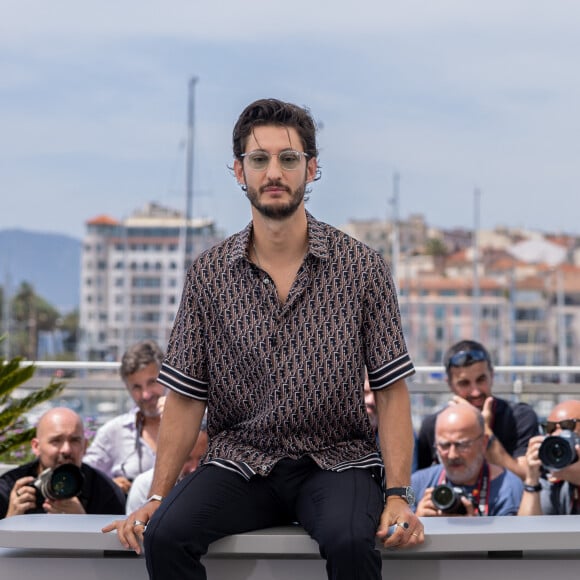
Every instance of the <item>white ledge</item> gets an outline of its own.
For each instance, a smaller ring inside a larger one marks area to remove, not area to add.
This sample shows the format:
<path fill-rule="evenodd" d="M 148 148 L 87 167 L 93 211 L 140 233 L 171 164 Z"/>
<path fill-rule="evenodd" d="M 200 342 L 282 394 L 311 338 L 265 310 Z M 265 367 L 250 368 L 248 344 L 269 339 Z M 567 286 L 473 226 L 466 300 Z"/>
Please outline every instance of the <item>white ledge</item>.
<path fill-rule="evenodd" d="M 533 516 L 527 517 L 505 516 L 481 518 L 423 518 L 426 534 L 425 544 L 408 550 L 382 550 L 383 558 L 442 558 L 494 553 L 517 557 L 530 556 L 580 558 L 580 516 Z M 100 529 L 118 517 L 103 515 L 54 515 L 35 514 L 14 517 L 0 520 L 0 548 L 65 552 L 106 552 L 112 555 L 126 550 L 119 543 L 115 532 L 103 534 Z M 208 557 L 320 558 L 317 544 L 298 526 L 288 526 L 255 531 L 226 537 L 210 546 Z"/>

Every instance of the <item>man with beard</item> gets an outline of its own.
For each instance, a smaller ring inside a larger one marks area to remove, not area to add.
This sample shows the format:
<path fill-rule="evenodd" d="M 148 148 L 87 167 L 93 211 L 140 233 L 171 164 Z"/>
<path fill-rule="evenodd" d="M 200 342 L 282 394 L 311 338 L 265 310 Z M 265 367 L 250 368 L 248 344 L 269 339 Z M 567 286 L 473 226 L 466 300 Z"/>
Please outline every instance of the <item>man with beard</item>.
<path fill-rule="evenodd" d="M 0 519 L 29 513 L 104 514 L 122 514 L 124 510 L 124 496 L 118 487 L 102 473 L 83 463 L 82 459 L 86 444 L 82 420 L 78 414 L 68 408 L 61 407 L 50 410 L 43 414 L 37 423 L 35 436 L 31 442 L 32 451 L 37 458 L 33 461 L 9 471 L 0 477 Z M 65 464 L 73 464 L 80 468 L 82 476 L 82 486 L 78 495 L 70 498 L 58 499 L 45 497 L 33 484 L 43 470 L 54 469 Z"/>
<path fill-rule="evenodd" d="M 444 410 L 437 416 L 435 430 L 435 446 L 440 463 L 413 473 L 412 484 L 417 491 L 418 502 L 416 512 L 418 516 L 444 516 L 455 515 L 478 516 L 515 515 L 518 509 L 523 487 L 521 480 L 511 472 L 499 466 L 487 462 L 485 457 L 489 436 L 485 433 L 483 416 L 474 406 L 464 403 L 460 403 Z M 442 484 L 453 490 L 453 497 L 449 492 L 442 494 L 435 492 Z"/>
<path fill-rule="evenodd" d="M 413 502 L 410 478 L 413 441 L 409 397 L 405 379 L 415 371 L 405 344 L 395 290 L 388 268 L 380 254 L 310 215 L 305 208 L 306 186 L 318 178 L 316 127 L 307 109 L 274 99 L 263 99 L 250 104 L 242 113 L 233 130 L 234 174 L 251 203 L 252 222 L 243 230 L 203 254 L 191 265 L 159 380 L 169 388 L 162 421 L 150 500 L 126 519 L 103 528 L 105 532 L 116 528 L 122 544 L 139 552 L 145 526 L 144 549 L 150 579 L 206 579 L 201 559 L 213 541 L 231 534 L 297 522 L 318 542 L 330 579 L 381 579 L 381 556 L 375 546 L 377 537 L 388 547 L 413 546 L 423 541 L 423 526 L 408 505 Z M 203 465 L 174 486 L 184 460 L 195 441 L 206 406 L 209 446 Z M 375 395 L 382 460 L 366 413 L 363 389 L 365 366 Z M 382 489 L 383 461 L 389 488 Z M 394 534 L 388 535 L 390 525 L 396 525 Z"/>
<path fill-rule="evenodd" d="M 163 352 L 153 340 L 145 340 L 130 347 L 124 354 L 121 361 L 120 374 L 129 394 L 135 405 L 130 411 L 112 419 L 99 428 L 84 458 L 84 462 L 102 471 L 114 480 L 127 495 L 134 477 L 153 467 L 161 416 L 160 399 L 164 394 L 164 387 L 157 380 L 163 358 Z"/>
<path fill-rule="evenodd" d="M 488 443 L 486 457 L 489 462 L 504 467 L 524 479 L 526 472 L 526 460 L 525 456 L 529 439 L 538 432 L 538 419 L 533 409 L 525 403 L 511 403 L 501 398 L 492 396 L 493 368 L 490 355 L 483 345 L 478 342 L 470 340 L 463 340 L 450 347 L 444 357 L 444 363 L 448 384 L 454 395 L 449 404 L 469 403 L 478 409 L 483 415 Z M 418 452 L 418 468 L 425 468 L 438 460 L 434 450 L 434 427 L 437 413 L 425 417 L 419 431 Z"/>

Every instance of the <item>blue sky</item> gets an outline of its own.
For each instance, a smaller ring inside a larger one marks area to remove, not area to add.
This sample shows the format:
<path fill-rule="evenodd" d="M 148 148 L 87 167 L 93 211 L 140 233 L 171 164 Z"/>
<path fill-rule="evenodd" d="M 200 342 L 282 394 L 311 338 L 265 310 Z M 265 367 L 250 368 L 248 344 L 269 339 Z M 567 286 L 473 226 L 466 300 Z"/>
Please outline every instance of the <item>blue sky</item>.
<path fill-rule="evenodd" d="M 296 0 L 288 2 L 226 0 L 209 2 L 179 0 L 99 2 L 3 0 L 0 27 L 0 227 L 59 232 L 82 238 L 85 220 L 103 213 L 121 219 L 150 200 L 181 209 L 185 207 L 185 150 L 188 80 L 196 75 L 194 216 L 211 216 L 229 234 L 244 226 L 249 218 L 248 204 L 226 167 L 231 163 L 231 129 L 240 111 L 255 98 L 273 96 L 308 106 L 322 127 L 319 137 L 323 178 L 313 186 L 309 209 L 319 218 L 339 226 L 352 218 L 391 217 L 392 173 L 400 172 L 400 216 L 421 212 L 433 226 L 473 227 L 473 189 L 481 189 L 480 222 L 486 228 L 502 225 L 580 234 L 579 104 L 580 100 L 580 4 L 574 0 L 489 0 L 483 4 L 456 0 L 356 1 Z"/>

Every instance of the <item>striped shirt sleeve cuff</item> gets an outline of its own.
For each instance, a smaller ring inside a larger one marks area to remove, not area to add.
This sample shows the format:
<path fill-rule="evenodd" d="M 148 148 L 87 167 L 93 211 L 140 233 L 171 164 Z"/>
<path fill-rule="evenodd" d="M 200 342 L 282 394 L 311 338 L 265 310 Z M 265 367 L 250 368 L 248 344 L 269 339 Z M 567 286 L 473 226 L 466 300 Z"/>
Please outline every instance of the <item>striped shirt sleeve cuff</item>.
<path fill-rule="evenodd" d="M 415 370 L 414 366 L 408 353 L 406 353 L 382 366 L 377 369 L 368 372 L 371 390 L 379 390 L 388 387 L 398 381 L 414 374 Z"/>
<path fill-rule="evenodd" d="M 200 381 L 186 375 L 164 362 L 161 367 L 160 373 L 158 378 L 158 382 L 178 393 L 188 397 L 203 401 L 207 401 L 208 382 Z"/>

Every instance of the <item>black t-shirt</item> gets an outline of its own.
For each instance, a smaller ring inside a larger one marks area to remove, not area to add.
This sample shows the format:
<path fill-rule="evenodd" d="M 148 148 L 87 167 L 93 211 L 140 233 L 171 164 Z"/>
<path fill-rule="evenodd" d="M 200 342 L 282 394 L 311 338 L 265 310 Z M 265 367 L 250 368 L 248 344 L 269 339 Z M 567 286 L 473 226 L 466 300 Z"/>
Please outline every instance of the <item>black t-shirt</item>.
<path fill-rule="evenodd" d="M 79 498 L 87 514 L 125 514 L 125 497 L 122 491 L 113 481 L 100 471 L 82 463 L 81 470 L 84 477 L 83 486 Z M 27 476 L 38 477 L 38 459 L 22 466 L 18 467 L 7 472 L 0 477 L 0 520 L 5 517 L 8 509 L 10 493 L 17 479 Z M 25 513 L 44 513 L 42 506 L 43 501 L 40 493 L 37 489 L 37 508 L 30 509 Z"/>
<path fill-rule="evenodd" d="M 494 397 L 494 417 L 493 432 L 509 454 L 515 458 L 525 455 L 529 439 L 533 436 L 538 434 L 538 421 L 535 411 L 526 403 L 511 403 L 500 398 Z M 436 413 L 429 415 L 423 420 L 418 437 L 418 470 L 438 462 L 434 448 L 434 435 L 436 419 L 441 410 Z"/>

